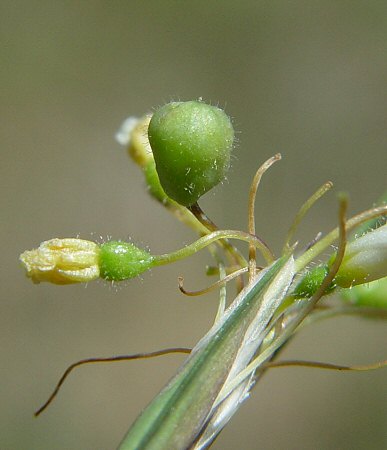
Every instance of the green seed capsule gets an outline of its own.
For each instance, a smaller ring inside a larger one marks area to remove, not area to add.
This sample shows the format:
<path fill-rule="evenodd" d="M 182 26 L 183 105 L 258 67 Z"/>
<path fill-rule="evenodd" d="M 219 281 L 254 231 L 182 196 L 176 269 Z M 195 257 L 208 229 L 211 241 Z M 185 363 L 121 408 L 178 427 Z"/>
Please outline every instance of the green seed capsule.
<path fill-rule="evenodd" d="M 230 164 L 230 158 L 234 137 L 234 131 L 229 117 L 219 108 L 197 101 L 190 101 L 186 102 L 172 102 L 158 109 L 153 115 L 149 125 L 148 134 L 161 184 L 168 196 L 184 206 L 189 206 L 196 202 L 200 197 L 224 179 Z"/>
<path fill-rule="evenodd" d="M 130 243 L 119 241 L 112 241 L 102 244 L 100 248 L 99 259 L 100 277 L 107 280 L 120 281 L 135 277 L 151 268 L 153 264 L 153 256 L 145 250 L 141 249 Z"/>

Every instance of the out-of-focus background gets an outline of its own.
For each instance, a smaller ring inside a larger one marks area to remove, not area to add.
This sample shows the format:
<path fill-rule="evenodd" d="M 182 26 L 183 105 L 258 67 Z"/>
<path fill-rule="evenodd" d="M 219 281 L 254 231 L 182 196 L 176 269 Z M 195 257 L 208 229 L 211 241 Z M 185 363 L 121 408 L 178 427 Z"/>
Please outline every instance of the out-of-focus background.
<path fill-rule="evenodd" d="M 216 310 L 216 294 L 194 299 L 183 297 L 177 290 L 177 275 L 184 275 L 187 289 L 201 288 L 209 283 L 203 268 L 210 260 L 206 252 L 173 266 L 160 268 L 116 289 L 103 282 L 71 286 L 34 285 L 24 277 L 17 255 L 51 237 L 128 238 L 158 253 L 174 250 L 193 240 L 195 236 L 146 195 L 142 175 L 113 137 L 123 119 L 130 115 L 141 115 L 172 99 L 198 99 L 221 105 L 232 117 L 239 136 L 229 180 L 202 199 L 201 205 L 222 228 L 246 229 L 246 207 L 249 184 L 257 167 L 270 156 L 281 151 L 284 159 L 265 175 L 257 202 L 257 232 L 279 253 L 286 231 L 298 207 L 323 181 L 334 180 L 336 190 L 349 191 L 351 213 L 370 207 L 386 187 L 386 145 L 387 3 L 383 1 L 169 1 L 2 1 L 1 6 L 1 213 L 1 316 L 0 448 L 6 450 L 114 450 L 134 418 L 174 373 L 184 356 L 175 355 L 152 360 L 85 367 L 72 374 L 53 405 L 37 420 L 32 413 L 46 399 L 66 366 L 80 358 L 149 351 L 171 346 L 192 346 L 209 328 Z M 294 368 L 270 371 L 214 445 L 214 449 L 316 449 L 381 449 L 387 447 L 386 371 L 341 373 Z M 338 318 L 303 331 L 288 347 L 283 356 L 351 364 L 372 362 L 386 358 L 386 324 L 358 318 Z M 298 232 L 301 247 L 318 233 L 335 227 L 337 212 L 336 194 L 329 194 L 315 206 Z"/>

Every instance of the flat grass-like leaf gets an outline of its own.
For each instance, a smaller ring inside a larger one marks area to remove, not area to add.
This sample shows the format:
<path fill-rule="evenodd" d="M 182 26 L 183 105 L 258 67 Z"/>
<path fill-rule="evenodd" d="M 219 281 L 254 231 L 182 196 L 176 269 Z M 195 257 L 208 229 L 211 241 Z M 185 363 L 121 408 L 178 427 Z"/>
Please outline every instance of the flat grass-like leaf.
<path fill-rule="evenodd" d="M 230 375 L 246 365 L 254 354 L 260 342 L 261 332 L 265 327 L 283 298 L 294 274 L 293 258 L 283 257 L 275 262 L 241 292 L 222 317 L 199 342 L 178 372 L 161 392 L 148 406 L 138 418 L 121 443 L 119 450 L 149 449 L 166 450 L 180 450 L 192 446 L 212 415 L 213 406 L 222 388 Z M 239 397 L 236 403 L 241 403 Z"/>

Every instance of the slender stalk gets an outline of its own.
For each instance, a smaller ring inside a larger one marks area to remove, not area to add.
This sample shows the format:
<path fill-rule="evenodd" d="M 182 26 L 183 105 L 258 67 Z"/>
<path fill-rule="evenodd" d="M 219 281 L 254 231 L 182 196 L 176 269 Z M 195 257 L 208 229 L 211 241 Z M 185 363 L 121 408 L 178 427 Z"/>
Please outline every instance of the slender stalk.
<path fill-rule="evenodd" d="M 200 238 L 196 241 L 177 251 L 161 255 L 154 256 L 154 266 L 168 264 L 195 254 L 198 251 L 206 247 L 212 243 L 220 239 L 226 239 L 224 238 L 241 240 L 255 245 L 261 252 L 267 262 L 270 263 L 275 259 L 270 250 L 263 241 L 262 241 L 257 237 L 245 232 L 234 230 L 219 230 L 204 236 Z"/>
<path fill-rule="evenodd" d="M 202 226 L 206 228 L 207 232 L 206 234 L 210 232 L 219 231 L 219 227 L 207 216 L 201 208 L 197 202 L 186 209 L 193 215 Z M 238 249 L 231 244 L 226 238 L 218 243 L 225 248 L 226 253 L 230 258 L 232 262 L 238 265 L 243 266 L 247 264 L 247 262 Z"/>
<path fill-rule="evenodd" d="M 283 249 L 284 253 L 290 246 L 290 242 L 292 238 L 293 238 L 298 227 L 305 215 L 309 210 L 328 190 L 332 188 L 333 183 L 329 181 L 323 185 L 303 204 L 300 209 L 296 215 L 292 224 L 288 231 Z"/>
<path fill-rule="evenodd" d="M 226 275 L 224 268 L 220 270 L 220 279 L 209 286 L 203 289 L 198 290 L 194 291 L 188 291 L 184 288 L 183 283 L 184 279 L 180 276 L 178 280 L 179 282 L 178 287 L 182 293 L 188 296 L 199 296 L 207 293 L 215 289 L 224 287 L 228 282 L 245 273 L 249 270 L 245 267 L 235 271 L 228 275 Z"/>
<path fill-rule="evenodd" d="M 248 230 L 250 234 L 254 235 L 256 234 L 255 225 L 255 204 L 257 191 L 262 177 L 265 172 L 277 161 L 281 160 L 281 154 L 278 153 L 272 157 L 267 160 L 257 171 L 250 186 L 248 206 Z M 249 244 L 249 273 L 250 275 L 249 280 L 251 283 L 254 276 L 255 276 L 256 268 L 256 248 L 253 244 Z"/>

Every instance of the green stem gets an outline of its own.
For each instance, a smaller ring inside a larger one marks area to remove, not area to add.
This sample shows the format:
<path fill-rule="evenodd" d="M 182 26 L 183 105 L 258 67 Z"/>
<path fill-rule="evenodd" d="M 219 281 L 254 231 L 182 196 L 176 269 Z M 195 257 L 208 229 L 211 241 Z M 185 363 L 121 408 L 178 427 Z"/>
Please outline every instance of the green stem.
<path fill-rule="evenodd" d="M 174 252 L 160 255 L 155 255 L 154 257 L 153 266 L 162 265 L 171 263 L 190 256 L 214 242 L 220 239 L 225 239 L 225 238 L 241 240 L 255 245 L 261 252 L 267 262 L 270 263 L 274 260 L 274 258 L 271 252 L 261 240 L 257 237 L 245 232 L 233 230 L 219 230 L 204 236 L 183 248 Z"/>

